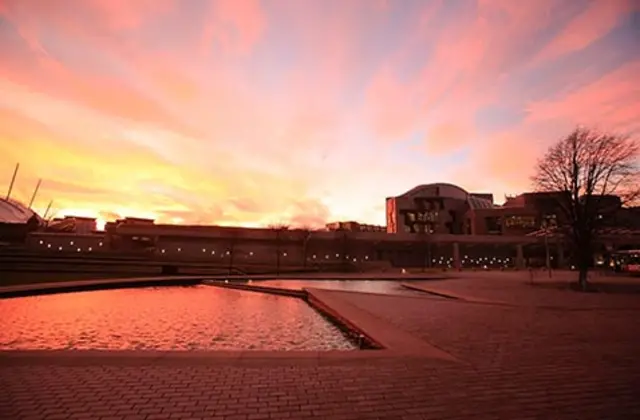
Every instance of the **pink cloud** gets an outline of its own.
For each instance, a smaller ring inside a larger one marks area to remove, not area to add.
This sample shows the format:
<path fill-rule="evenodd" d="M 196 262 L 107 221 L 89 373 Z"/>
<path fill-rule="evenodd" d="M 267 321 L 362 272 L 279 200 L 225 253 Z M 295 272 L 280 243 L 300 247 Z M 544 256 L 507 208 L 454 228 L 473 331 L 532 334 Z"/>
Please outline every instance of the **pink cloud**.
<path fill-rule="evenodd" d="M 370 118 L 374 128 L 379 135 L 385 139 L 398 140 L 409 134 L 416 126 L 420 111 L 418 105 L 417 93 L 411 86 L 400 83 L 388 70 L 381 72 L 375 76 L 370 85 L 367 94 L 367 101 L 369 105 Z"/>
<path fill-rule="evenodd" d="M 508 0 L 479 1 L 477 7 L 461 8 L 456 1 L 414 2 L 415 8 L 364 0 L 341 2 L 212 0 L 201 21 L 193 16 L 202 11 L 191 2 L 174 2 L 86 0 L 69 13 L 59 0 L 31 2 L 39 7 L 26 7 L 27 2 L 0 0 L 1 12 L 20 33 L 0 40 L 3 56 L 0 72 L 0 156 L 0 162 L 23 161 L 31 183 L 40 175 L 52 180 L 50 192 L 60 198 L 60 209 L 82 209 L 120 215 L 154 215 L 165 221 L 237 223 L 255 225 L 277 222 L 321 225 L 326 219 L 343 218 L 380 222 L 384 220 L 383 197 L 404 191 L 419 183 L 452 179 L 468 189 L 507 191 L 528 188 L 527 173 L 539 151 L 562 134 L 567 124 L 586 119 L 631 127 L 638 114 L 634 76 L 640 70 L 633 66 L 563 96 L 547 96 L 529 105 L 529 117 L 522 126 L 513 116 L 519 109 L 497 116 L 507 103 L 517 107 L 528 100 L 516 87 L 529 58 L 540 49 L 535 37 L 567 20 L 566 2 L 550 0 L 519 3 Z M 491 114 L 485 127 L 475 127 L 479 116 Z M 497 112 L 479 113 L 487 104 L 499 104 Z M 452 166 L 443 172 L 444 161 Z"/>
<path fill-rule="evenodd" d="M 260 38 L 265 29 L 266 20 L 259 0 L 212 0 L 210 4 L 210 14 L 203 33 L 203 47 L 205 54 L 209 56 L 212 43 L 218 43 L 225 51 L 246 54 Z"/>
<path fill-rule="evenodd" d="M 594 125 L 601 125 L 605 128 L 611 129 L 632 130 L 640 128 L 640 86 L 637 82 L 637 76 L 640 72 L 640 61 L 636 60 L 623 66 L 592 83 L 558 98 L 538 101 L 528 105 L 528 121 L 532 122 L 548 120 L 568 120 L 577 124 Z"/>
<path fill-rule="evenodd" d="M 640 3 L 635 0 L 608 0 L 606 1 L 592 1 L 589 6 L 569 22 L 561 33 L 554 38 L 537 56 L 533 61 L 535 63 L 552 60 L 567 54 L 581 50 L 603 37 L 619 24 L 620 20 L 635 10 L 640 10 Z"/>
<path fill-rule="evenodd" d="M 419 42 L 434 44 L 433 52 L 416 77 L 401 83 L 394 74 L 394 68 L 402 65 L 412 57 L 406 52 L 397 53 L 391 62 L 374 76 L 369 84 L 367 100 L 370 104 L 369 119 L 381 137 L 395 139 L 401 138 L 416 130 L 428 130 L 428 126 L 447 124 L 441 120 L 453 114 L 468 125 L 477 110 L 495 100 L 496 94 L 494 87 L 509 70 L 521 60 L 522 44 L 549 23 L 549 13 L 559 4 L 557 0 L 520 3 L 501 1 L 480 1 L 475 14 L 463 13 L 440 33 L 434 32 L 432 23 L 443 4 L 435 2 L 423 11 L 421 21 L 403 51 L 411 51 Z"/>
<path fill-rule="evenodd" d="M 432 154 L 440 154 L 452 152 L 472 142 L 474 137 L 474 133 L 472 128 L 464 125 L 466 122 L 456 122 L 451 121 L 438 124 L 429 129 L 425 141 L 427 148 L 427 153 Z"/>

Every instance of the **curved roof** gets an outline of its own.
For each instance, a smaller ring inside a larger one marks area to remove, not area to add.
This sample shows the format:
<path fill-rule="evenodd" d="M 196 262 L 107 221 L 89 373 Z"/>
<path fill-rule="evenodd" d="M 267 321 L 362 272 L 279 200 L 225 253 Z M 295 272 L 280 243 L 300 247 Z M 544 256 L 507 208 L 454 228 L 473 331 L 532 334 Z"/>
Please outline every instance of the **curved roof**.
<path fill-rule="evenodd" d="M 494 208 L 495 206 L 492 201 L 482 197 L 475 196 L 469 193 L 464 189 L 456 185 L 448 183 L 433 183 L 431 184 L 425 184 L 419 185 L 402 194 L 401 197 L 405 197 L 418 194 L 423 191 L 439 187 L 439 196 L 457 199 L 465 200 L 472 209 L 483 209 Z"/>
<path fill-rule="evenodd" d="M 26 223 L 34 214 L 40 220 L 42 219 L 32 210 L 31 210 L 21 203 L 12 199 L 0 198 L 0 223 L 13 223 L 17 224 Z"/>
<path fill-rule="evenodd" d="M 407 196 L 419 193 L 419 192 L 436 187 L 444 187 L 445 189 L 449 189 L 454 192 L 460 193 L 465 196 L 468 196 L 468 192 L 462 188 L 456 185 L 448 183 L 432 183 L 430 184 L 422 184 L 417 186 L 413 188 L 401 195 L 402 196 Z M 442 196 L 449 196 L 446 194 L 439 194 Z M 457 198 L 456 196 L 451 198 Z"/>

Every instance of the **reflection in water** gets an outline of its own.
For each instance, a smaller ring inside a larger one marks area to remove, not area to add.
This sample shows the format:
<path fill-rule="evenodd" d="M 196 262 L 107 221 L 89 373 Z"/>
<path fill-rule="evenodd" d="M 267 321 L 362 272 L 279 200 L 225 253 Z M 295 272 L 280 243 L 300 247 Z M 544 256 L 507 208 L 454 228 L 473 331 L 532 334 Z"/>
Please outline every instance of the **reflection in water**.
<path fill-rule="evenodd" d="M 303 288 L 314 288 L 351 291 L 374 293 L 393 295 L 406 295 L 416 296 L 416 292 L 402 287 L 399 281 L 369 280 L 288 280 L 268 280 L 259 283 L 261 284 L 268 285 L 291 289 L 299 290 Z"/>
<path fill-rule="evenodd" d="M 346 350 L 355 348 L 336 328 L 300 299 L 205 286 L 113 290 L 75 293 L 0 300 L 0 349 L 144 349 L 167 350 L 328 350 L 335 349 Z"/>

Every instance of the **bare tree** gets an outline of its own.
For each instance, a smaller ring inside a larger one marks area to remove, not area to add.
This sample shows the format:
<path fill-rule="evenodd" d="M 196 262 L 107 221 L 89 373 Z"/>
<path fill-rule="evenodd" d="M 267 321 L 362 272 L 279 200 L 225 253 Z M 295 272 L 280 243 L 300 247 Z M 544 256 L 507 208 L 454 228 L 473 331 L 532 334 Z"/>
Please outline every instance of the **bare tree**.
<path fill-rule="evenodd" d="M 613 216 L 620 206 L 637 199 L 640 194 L 640 171 L 638 163 L 640 147 L 637 141 L 631 137 L 605 133 L 585 128 L 576 128 L 573 132 L 550 147 L 544 156 L 538 161 L 535 174 L 532 179 L 538 191 L 558 192 L 556 200 L 559 208 L 567 222 L 567 233 L 574 248 L 579 277 L 579 284 L 583 291 L 587 289 L 588 271 L 593 259 L 595 241 L 600 230 L 609 218 Z"/>
<path fill-rule="evenodd" d="M 298 229 L 299 230 L 303 232 L 301 246 L 302 246 L 302 250 L 303 268 L 307 266 L 308 243 L 312 235 L 312 232 L 315 230 L 308 226 L 303 226 Z"/>
<path fill-rule="evenodd" d="M 281 259 L 281 241 L 283 232 L 288 231 L 291 227 L 287 224 L 282 223 L 273 224 L 268 226 L 269 229 L 275 231 L 276 235 L 276 275 L 280 275 Z"/>

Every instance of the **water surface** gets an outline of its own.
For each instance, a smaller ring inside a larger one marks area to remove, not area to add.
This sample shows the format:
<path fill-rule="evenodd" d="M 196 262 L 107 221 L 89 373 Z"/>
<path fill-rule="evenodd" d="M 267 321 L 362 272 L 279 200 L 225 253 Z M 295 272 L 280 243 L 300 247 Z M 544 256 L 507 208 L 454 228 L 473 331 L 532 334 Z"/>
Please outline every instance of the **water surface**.
<path fill-rule="evenodd" d="M 142 349 L 165 350 L 349 350 L 355 348 L 337 328 L 300 299 L 212 287 L 202 286 L 128 289 L 71 293 L 0 300 L 0 349 Z"/>
<path fill-rule="evenodd" d="M 393 295 L 415 296 L 418 292 L 402 287 L 399 281 L 371 280 L 310 280 L 284 279 L 282 280 L 271 280 L 261 281 L 257 284 L 269 285 L 279 287 L 296 290 L 300 290 L 303 288 L 315 288 L 337 290 L 363 292 Z"/>

